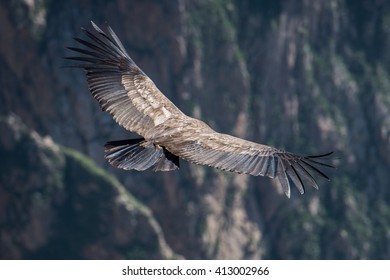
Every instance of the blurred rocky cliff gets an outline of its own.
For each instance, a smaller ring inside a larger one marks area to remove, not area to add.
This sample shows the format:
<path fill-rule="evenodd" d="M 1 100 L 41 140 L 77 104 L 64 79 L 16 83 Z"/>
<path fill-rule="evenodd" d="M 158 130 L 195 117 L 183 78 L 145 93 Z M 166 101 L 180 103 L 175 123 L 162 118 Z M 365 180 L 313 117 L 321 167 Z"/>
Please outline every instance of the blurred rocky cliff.
<path fill-rule="evenodd" d="M 390 172 L 390 53 L 390 3 L 382 0 L 282 1 L 187 0 L 165 1 L 102 1 L 1 0 L 0 5 L 0 164 L 0 258 L 119 258 L 304 259 L 353 259 L 390 258 Z M 81 36 L 80 27 L 89 27 L 91 19 L 98 24 L 109 23 L 121 39 L 132 58 L 155 82 L 158 87 L 184 112 L 205 121 L 217 130 L 298 153 L 313 154 L 335 150 L 339 168 L 329 172 L 332 182 L 320 181 L 320 190 L 308 189 L 303 197 L 294 190 L 289 201 L 270 179 L 231 174 L 182 162 L 180 170 L 172 173 L 126 172 L 109 167 L 102 156 L 105 141 L 135 136 L 117 126 L 108 114 L 102 112 L 87 90 L 84 72 L 62 67 L 68 63 L 62 58 L 70 53 L 64 47 L 77 44 L 71 37 Z"/>

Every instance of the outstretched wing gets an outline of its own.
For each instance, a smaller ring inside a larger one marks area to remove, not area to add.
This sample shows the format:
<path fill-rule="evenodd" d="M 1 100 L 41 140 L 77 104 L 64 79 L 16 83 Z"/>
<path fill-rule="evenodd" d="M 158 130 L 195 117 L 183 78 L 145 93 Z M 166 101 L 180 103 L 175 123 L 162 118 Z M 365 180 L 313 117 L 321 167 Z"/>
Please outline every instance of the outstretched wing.
<path fill-rule="evenodd" d="M 182 158 L 194 163 L 211 166 L 225 171 L 229 171 L 257 176 L 266 176 L 272 178 L 276 178 L 280 183 L 286 195 L 290 197 L 290 185 L 295 186 L 302 195 L 305 191 L 305 183 L 318 188 L 314 175 L 319 175 L 325 179 L 329 180 L 328 176 L 319 169 L 319 167 L 334 167 L 324 161 L 331 153 L 314 156 L 300 156 L 268 146 L 256 143 L 228 135 L 215 132 L 208 127 L 204 128 L 205 133 L 199 132 L 204 124 L 200 121 L 197 128 L 189 126 L 183 129 L 177 137 L 172 138 L 171 143 L 166 146 L 171 152 Z M 192 133 L 196 129 L 199 133 Z"/>
<path fill-rule="evenodd" d="M 93 96 L 99 103 L 103 111 L 107 111 L 114 119 L 119 124 L 128 130 L 144 136 L 145 132 L 168 119 L 170 117 L 183 114 L 171 101 L 162 94 L 152 81 L 134 62 L 127 53 L 122 44 L 112 29 L 106 25 L 106 33 L 92 22 L 93 30 L 88 30 L 82 29 L 89 39 L 88 41 L 78 38 L 74 39 L 86 48 L 67 47 L 71 50 L 82 54 L 82 56 L 77 56 L 67 57 L 67 59 L 75 60 L 81 62 L 73 67 L 85 68 L 89 87 Z"/>

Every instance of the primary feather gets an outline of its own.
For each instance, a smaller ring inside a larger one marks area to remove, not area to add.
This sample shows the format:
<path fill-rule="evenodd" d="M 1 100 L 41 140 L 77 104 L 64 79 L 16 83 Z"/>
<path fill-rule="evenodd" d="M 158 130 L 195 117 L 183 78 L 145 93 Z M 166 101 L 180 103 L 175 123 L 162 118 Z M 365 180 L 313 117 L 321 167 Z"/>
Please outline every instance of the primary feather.
<path fill-rule="evenodd" d="M 189 117 L 179 110 L 156 86 L 153 82 L 134 62 L 127 53 L 119 39 L 110 27 L 106 26 L 104 31 L 92 22 L 93 30 L 82 29 L 90 41 L 77 38 L 74 39 L 86 48 L 69 47 L 69 49 L 82 55 L 66 58 L 81 62 L 73 66 L 85 69 L 89 88 L 93 96 L 99 103 L 103 111 L 108 112 L 119 125 L 142 136 L 142 139 L 114 141 L 107 143 L 105 147 L 107 160 L 115 167 L 126 169 L 145 170 L 151 168 L 156 171 L 165 171 L 174 170 L 179 167 L 179 158 L 198 164 L 206 165 L 227 171 L 274 178 L 278 180 L 286 195 L 290 198 L 290 186 L 294 184 L 300 193 L 305 193 L 304 182 L 319 188 L 312 174 L 317 174 L 324 178 L 330 180 L 318 167 L 333 167 L 321 161 L 332 153 L 315 156 L 301 156 L 225 134 L 218 133 L 202 121 Z"/>

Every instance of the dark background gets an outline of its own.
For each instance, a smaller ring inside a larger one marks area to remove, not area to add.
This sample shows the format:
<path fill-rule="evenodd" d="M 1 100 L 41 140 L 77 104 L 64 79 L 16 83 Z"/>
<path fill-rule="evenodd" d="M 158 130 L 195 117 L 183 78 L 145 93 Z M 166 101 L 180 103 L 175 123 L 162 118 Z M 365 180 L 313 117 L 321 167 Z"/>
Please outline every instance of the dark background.
<path fill-rule="evenodd" d="M 359 1 L 345 0 L 323 1 L 302 0 L 266 1 L 201 0 L 191 1 L 108 1 L 0 0 L 0 259 L 174 259 L 388 259 L 390 255 L 390 113 L 390 2 L 382 0 Z M 134 137 L 114 123 L 110 116 L 102 112 L 88 91 L 83 70 L 63 68 L 63 56 L 71 55 L 64 46 L 76 46 L 73 36 L 81 36 L 80 26 L 90 27 L 90 19 L 99 25 L 108 22 L 120 37 L 131 56 L 165 94 L 187 114 L 204 120 L 216 130 L 298 153 L 315 154 L 334 150 L 338 159 L 338 169 L 329 171 L 332 181 L 319 180 L 319 191 L 311 188 L 302 197 L 295 189 L 288 200 L 271 179 L 237 175 L 183 162 L 179 171 L 168 173 L 121 171 L 108 166 L 103 157 L 103 145 L 108 140 Z"/>

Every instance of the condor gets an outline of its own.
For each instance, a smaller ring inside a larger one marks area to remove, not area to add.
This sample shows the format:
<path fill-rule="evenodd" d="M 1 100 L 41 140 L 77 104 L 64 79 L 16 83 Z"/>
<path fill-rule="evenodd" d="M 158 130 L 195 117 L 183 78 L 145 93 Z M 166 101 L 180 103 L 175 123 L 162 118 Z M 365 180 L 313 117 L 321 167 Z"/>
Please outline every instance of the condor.
<path fill-rule="evenodd" d="M 323 161 L 332 153 L 313 156 L 301 156 L 265 145 L 252 142 L 229 135 L 216 132 L 202 121 L 187 116 L 174 105 L 156 86 L 153 82 L 135 63 L 130 57 L 119 39 L 111 28 L 107 24 L 104 31 L 92 22 L 93 30 L 82 29 L 89 40 L 75 38 L 84 48 L 68 47 L 81 55 L 66 58 L 80 62 L 71 66 L 85 69 L 88 85 L 93 96 L 99 103 L 102 110 L 108 112 L 119 125 L 132 132 L 136 133 L 143 137 L 138 139 L 111 141 L 105 144 L 105 156 L 111 165 L 127 170 L 139 170 L 170 171 L 179 168 L 179 158 L 193 163 L 214 167 L 225 171 L 229 171 L 257 176 L 265 176 L 277 179 L 288 197 L 290 197 L 290 185 L 295 186 L 302 195 L 305 191 L 304 182 L 319 188 L 313 176 L 317 174 L 329 180 L 328 176 L 318 168 L 333 166 Z"/>

